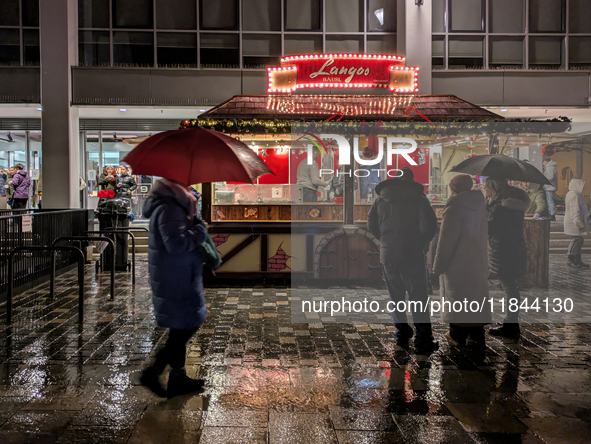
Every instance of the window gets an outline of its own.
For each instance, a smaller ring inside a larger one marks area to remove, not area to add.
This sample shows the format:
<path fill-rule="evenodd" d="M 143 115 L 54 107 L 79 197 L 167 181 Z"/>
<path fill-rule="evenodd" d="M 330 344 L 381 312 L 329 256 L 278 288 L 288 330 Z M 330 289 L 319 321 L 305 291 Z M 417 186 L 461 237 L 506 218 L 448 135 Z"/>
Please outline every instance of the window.
<path fill-rule="evenodd" d="M 524 15 L 525 7 L 524 0 L 489 0 L 490 10 L 490 32 L 495 33 L 524 33 Z"/>
<path fill-rule="evenodd" d="M 446 31 L 447 22 L 446 9 L 446 0 L 432 0 L 432 28 L 433 32 L 442 33 Z"/>
<path fill-rule="evenodd" d="M 591 2 L 588 0 L 570 0 L 569 7 L 570 8 L 569 15 L 569 31 L 572 33 L 591 33 Z"/>
<path fill-rule="evenodd" d="M 281 54 L 281 35 L 247 34 L 243 36 L 243 66 L 246 68 L 263 68 L 268 65 L 278 65 Z"/>
<path fill-rule="evenodd" d="M 434 36 L 432 42 L 432 69 L 445 69 L 445 36 Z"/>
<path fill-rule="evenodd" d="M 112 0 L 113 12 L 113 28 L 137 28 L 144 29 L 153 28 L 153 4 L 152 0 L 135 0 L 132 2 L 128 0 Z"/>
<path fill-rule="evenodd" d="M 20 65 L 20 46 L 19 29 L 0 29 L 0 65 Z"/>
<path fill-rule="evenodd" d="M 284 55 L 303 54 L 310 54 L 322 52 L 322 35 L 285 35 L 284 46 Z"/>
<path fill-rule="evenodd" d="M 285 26 L 286 30 L 300 31 L 315 30 L 321 30 L 321 13 L 320 0 L 285 0 Z"/>
<path fill-rule="evenodd" d="M 200 5 L 200 28 L 206 30 L 238 30 L 238 0 L 217 0 L 213 1 L 209 0 L 201 0 Z"/>
<path fill-rule="evenodd" d="M 79 28 L 109 28 L 109 0 L 78 0 L 78 24 Z"/>
<path fill-rule="evenodd" d="M 522 37 L 491 37 L 490 42 L 489 65 L 490 68 L 523 68 L 523 62 L 524 58 L 523 54 L 524 50 L 524 42 Z"/>
<path fill-rule="evenodd" d="M 79 63 L 83 66 L 108 66 L 110 63 L 110 47 L 109 32 L 95 31 L 79 31 Z"/>
<path fill-rule="evenodd" d="M 476 69 L 484 67 L 484 39 L 481 37 L 472 37 L 450 36 L 449 45 L 449 69 Z"/>
<path fill-rule="evenodd" d="M 141 67 L 153 66 L 154 62 L 153 33 L 144 32 L 137 32 L 117 31 L 113 33 L 113 59 L 114 65 Z"/>
<path fill-rule="evenodd" d="M 359 36 L 341 36 L 327 35 L 326 38 L 326 47 L 325 51 L 328 53 L 334 52 L 355 53 L 363 53 L 363 37 Z"/>
<path fill-rule="evenodd" d="M 158 29 L 197 30 L 196 21 L 196 0 L 156 0 L 156 25 Z"/>
<path fill-rule="evenodd" d="M 456 32 L 460 32 L 469 31 L 473 32 L 484 31 L 484 1 L 480 0 L 449 0 L 450 16 L 451 18 L 450 23 L 451 31 Z"/>
<path fill-rule="evenodd" d="M 22 0 L 22 25 L 32 27 L 39 27 L 39 0 Z"/>
<path fill-rule="evenodd" d="M 242 0 L 242 26 L 244 31 L 281 31 L 281 0 Z"/>
<path fill-rule="evenodd" d="M 367 21 L 368 31 L 381 32 L 392 32 L 396 31 L 397 11 L 397 7 L 396 2 L 387 0 L 368 0 L 367 13 L 368 14 Z"/>
<path fill-rule="evenodd" d="M 23 32 L 23 41 L 24 45 L 23 56 L 23 60 L 25 65 L 29 65 L 38 66 L 40 63 L 40 56 L 39 33 L 39 29 L 24 29 Z"/>
<path fill-rule="evenodd" d="M 529 28 L 530 32 L 537 32 L 541 33 L 550 32 L 565 32 L 565 0 L 530 0 L 529 13 Z"/>
<path fill-rule="evenodd" d="M 239 43 L 237 34 L 224 34 L 202 33 L 200 36 L 200 59 L 201 67 L 206 68 L 235 68 L 239 67 Z"/>
<path fill-rule="evenodd" d="M 325 0 L 326 22 L 326 32 L 359 32 L 363 30 L 363 3 L 359 0 Z"/>
<path fill-rule="evenodd" d="M 197 37 L 196 33 L 158 33 L 157 38 L 157 58 L 159 67 L 197 67 Z"/>
<path fill-rule="evenodd" d="M 19 26 L 19 0 L 2 0 L 0 3 L 0 26 Z"/>
<path fill-rule="evenodd" d="M 529 46 L 529 62 L 530 66 L 539 69 L 558 69 L 562 66 L 563 42 L 563 37 L 530 37 Z"/>
<path fill-rule="evenodd" d="M 396 45 L 397 43 L 395 35 L 389 35 L 387 36 L 368 36 L 367 41 L 366 52 L 372 54 L 396 54 Z"/>
<path fill-rule="evenodd" d="M 569 40 L 569 50 L 570 66 L 576 68 L 591 69 L 591 37 L 575 37 L 571 36 Z"/>

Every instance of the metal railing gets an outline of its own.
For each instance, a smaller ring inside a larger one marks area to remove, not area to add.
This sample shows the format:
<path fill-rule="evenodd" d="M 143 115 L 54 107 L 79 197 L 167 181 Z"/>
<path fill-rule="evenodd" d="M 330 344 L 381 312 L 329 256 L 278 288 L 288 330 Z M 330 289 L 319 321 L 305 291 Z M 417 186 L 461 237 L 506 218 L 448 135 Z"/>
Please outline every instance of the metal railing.
<path fill-rule="evenodd" d="M 8 255 L 8 276 L 7 299 L 7 306 L 6 315 L 8 324 L 12 323 L 12 299 L 14 276 L 14 257 L 21 252 L 33 252 L 37 251 L 53 253 L 59 251 L 69 251 L 77 254 L 78 268 L 79 302 L 79 315 L 78 317 L 79 323 L 83 323 L 84 307 L 84 254 L 80 249 L 70 246 L 21 246 L 13 249 Z M 53 287 L 55 280 L 53 269 L 51 278 L 52 286 L 51 291 L 53 294 Z"/>
<path fill-rule="evenodd" d="M 77 241 L 81 244 L 84 241 L 104 241 L 110 244 L 112 252 L 112 261 L 110 287 L 110 299 L 114 301 L 115 285 L 115 244 L 113 240 L 104 236 L 63 236 L 56 239 L 52 242 L 52 247 L 57 245 L 59 242 L 70 241 Z M 52 254 L 50 289 L 50 299 L 53 299 L 54 295 L 55 273 L 55 251 Z M 80 248 L 81 252 L 82 248 Z"/>
<path fill-rule="evenodd" d="M 28 210 L 7 216 L 0 216 L 0 295 L 7 292 L 9 284 L 8 256 L 11 251 L 19 247 L 34 247 L 49 246 L 57 238 L 64 236 L 81 236 L 88 228 L 88 210 Z M 42 279 L 49 277 L 51 272 L 51 254 L 47 251 L 35 249 L 20 255 L 14 262 L 14 281 L 10 282 L 14 289 L 38 283 Z M 70 254 L 59 254 L 55 267 L 59 270 L 75 265 L 76 259 Z"/>

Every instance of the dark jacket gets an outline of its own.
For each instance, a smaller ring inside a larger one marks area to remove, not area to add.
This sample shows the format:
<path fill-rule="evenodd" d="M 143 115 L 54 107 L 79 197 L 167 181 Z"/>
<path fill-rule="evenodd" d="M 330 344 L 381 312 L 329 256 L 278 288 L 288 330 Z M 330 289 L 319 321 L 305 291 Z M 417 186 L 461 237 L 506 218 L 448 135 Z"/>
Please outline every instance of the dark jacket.
<path fill-rule="evenodd" d="M 424 263 L 424 252 L 437 231 L 437 221 L 436 216 L 430 204 L 423 193 L 424 187 L 416 182 L 410 182 L 399 179 L 389 179 L 375 186 L 378 196 L 369 213 L 367 222 L 368 230 L 381 241 L 380 252 L 381 263 L 393 266 L 398 266 L 403 264 L 412 266 Z"/>
<path fill-rule="evenodd" d="M 113 178 L 108 180 L 107 177 L 108 175 L 106 169 L 105 169 L 99 178 L 98 183 L 102 190 L 111 190 L 115 192 L 116 192 L 117 187 L 116 189 L 117 180 L 116 175 L 113 171 L 112 177 L 113 175 Z"/>
<path fill-rule="evenodd" d="M 149 271 L 155 315 L 159 326 L 177 329 L 191 329 L 199 326 L 205 319 L 207 313 L 203 292 L 202 271 L 203 261 L 198 249 L 206 237 L 206 228 L 201 224 L 196 224 L 195 213 L 196 204 L 194 197 L 177 185 L 163 178 L 154 185 L 149 196 L 144 203 L 143 214 L 150 219 L 149 248 Z"/>
<path fill-rule="evenodd" d="M 118 187 L 117 191 L 122 194 L 127 194 L 127 191 L 134 192 L 138 187 L 138 186 L 134 178 L 128 174 L 118 176 L 117 183 L 121 185 Z"/>
<path fill-rule="evenodd" d="M 524 213 L 530 203 L 529 197 L 525 191 L 515 187 L 511 187 L 487 204 L 488 216 L 489 248 L 490 276 L 505 276 L 519 278 L 525 276 L 527 254 L 524 236 Z"/>
<path fill-rule="evenodd" d="M 539 213 L 541 217 L 548 216 L 549 214 L 546 193 L 541 185 L 537 184 L 531 184 L 529 189 L 526 191 L 530 200 L 530 204 L 528 208 L 525 212 L 527 214 L 534 214 Z"/>
<path fill-rule="evenodd" d="M 21 169 L 16 172 L 12 179 L 10 183 L 14 190 L 13 196 L 12 197 L 16 199 L 29 199 L 29 192 L 30 180 L 27 173 L 24 169 Z"/>

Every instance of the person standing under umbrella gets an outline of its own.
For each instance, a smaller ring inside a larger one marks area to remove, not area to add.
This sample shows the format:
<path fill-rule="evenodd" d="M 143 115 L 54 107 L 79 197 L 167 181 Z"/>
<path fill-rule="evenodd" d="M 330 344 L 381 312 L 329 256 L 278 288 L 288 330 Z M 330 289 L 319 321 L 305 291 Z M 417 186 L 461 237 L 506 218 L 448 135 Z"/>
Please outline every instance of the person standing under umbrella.
<path fill-rule="evenodd" d="M 508 308 L 512 299 L 516 299 L 518 308 L 522 299 L 516 281 L 525 275 L 527 255 L 524 233 L 524 215 L 531 202 L 525 190 L 509 186 L 506 179 L 496 179 L 488 177 L 486 181 L 485 188 L 487 200 L 488 219 L 490 276 L 499 279 L 507 297 L 506 303 Z M 507 315 L 503 323 L 489 329 L 490 335 L 501 336 L 516 339 L 520 338 L 519 315 L 518 310 L 514 312 L 508 310 Z"/>
<path fill-rule="evenodd" d="M 564 233 L 571 236 L 571 240 L 568 249 L 568 265 L 577 268 L 589 268 L 589 265 L 582 262 L 581 256 L 581 252 L 584 242 L 584 237 L 591 229 L 588 220 L 588 208 L 585 199 L 582 195 L 583 190 L 585 186 L 585 182 L 580 179 L 572 179 L 569 184 L 569 191 L 566 196 L 565 201 Z"/>
<path fill-rule="evenodd" d="M 555 214 L 556 212 L 555 208 L 554 199 L 555 194 L 558 187 L 558 182 L 557 163 L 549 158 L 545 158 L 543 161 L 543 169 L 544 175 L 549 181 L 551 185 L 544 185 L 544 189 L 546 193 L 548 207 L 551 220 L 556 220 Z"/>
<path fill-rule="evenodd" d="M 169 335 L 164 347 L 157 352 L 154 363 L 143 371 L 140 380 L 142 384 L 158 395 L 171 397 L 178 395 L 192 393 L 201 389 L 204 385 L 203 381 L 189 378 L 186 374 L 185 364 L 187 343 L 205 320 L 207 311 L 205 304 L 202 275 L 204 258 L 200 255 L 200 247 L 206 239 L 207 231 L 205 227 L 196 216 L 197 203 L 188 186 L 169 179 L 160 179 L 152 188 L 149 196 L 144 203 L 143 214 L 150 219 L 149 246 L 149 272 L 155 316 L 158 326 L 168 328 Z M 167 365 L 171 366 L 166 392 L 159 380 Z"/>
<path fill-rule="evenodd" d="M 489 297 L 488 270 L 488 226 L 486 204 L 482 193 L 479 189 L 473 190 L 473 183 L 470 175 L 457 175 L 449 182 L 452 195 L 448 200 L 443 215 L 434 265 L 434 274 L 440 276 L 440 296 L 453 304 L 456 301 L 481 301 Z M 484 325 L 492 322 L 491 312 L 484 310 L 480 313 L 462 311 L 458 312 L 446 311 L 443 315 L 443 321 L 450 323 L 450 329 L 445 336 L 455 345 L 464 346 L 468 336 L 475 341 L 479 349 L 483 351 L 485 344 Z"/>

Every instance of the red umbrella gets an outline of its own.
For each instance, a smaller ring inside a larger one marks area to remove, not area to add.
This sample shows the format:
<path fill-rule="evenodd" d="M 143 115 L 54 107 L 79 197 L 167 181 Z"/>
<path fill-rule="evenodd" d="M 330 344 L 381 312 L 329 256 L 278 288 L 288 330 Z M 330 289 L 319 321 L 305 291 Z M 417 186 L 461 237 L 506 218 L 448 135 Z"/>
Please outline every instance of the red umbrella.
<path fill-rule="evenodd" d="M 127 154 L 123 161 L 131 166 L 134 174 L 143 175 L 153 175 L 175 180 L 184 184 L 204 183 L 222 181 L 228 181 L 252 183 L 260 176 L 269 173 L 274 174 L 264 162 L 249 148 L 243 143 L 222 133 L 210 130 L 198 128 L 187 128 L 159 133 L 147 139 Z"/>

